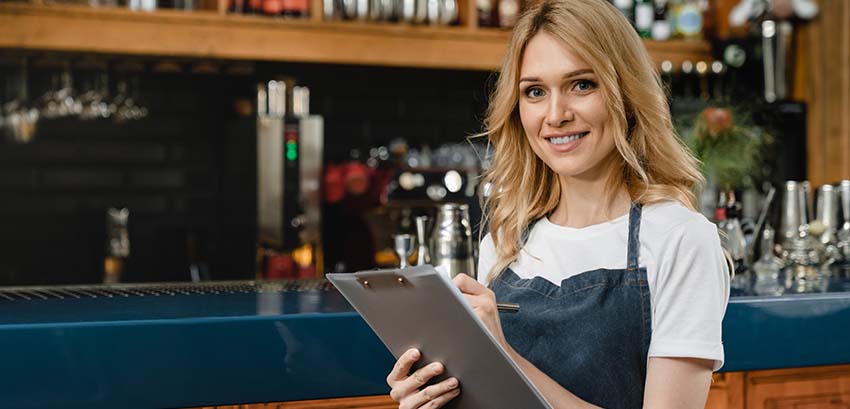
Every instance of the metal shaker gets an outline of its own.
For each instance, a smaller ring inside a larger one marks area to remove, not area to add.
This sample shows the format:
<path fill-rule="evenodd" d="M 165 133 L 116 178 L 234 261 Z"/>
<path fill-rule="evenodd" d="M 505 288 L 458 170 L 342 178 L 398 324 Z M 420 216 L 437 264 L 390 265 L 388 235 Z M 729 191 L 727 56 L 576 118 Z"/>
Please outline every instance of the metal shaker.
<path fill-rule="evenodd" d="M 431 258 L 429 245 L 429 241 L 426 234 L 427 229 L 428 217 L 426 216 L 420 216 L 415 218 L 416 225 L 418 248 L 416 266 L 423 265 L 431 263 Z"/>
<path fill-rule="evenodd" d="M 780 223 L 779 238 L 780 244 L 784 247 L 786 243 L 799 236 L 800 227 L 808 223 L 806 202 L 803 185 L 795 181 L 786 181 L 782 202 L 782 210 Z"/>
<path fill-rule="evenodd" d="M 850 180 L 844 180 L 839 183 L 837 188 L 839 192 L 841 207 L 841 225 L 836 224 L 837 232 L 837 248 L 841 258 L 840 266 L 842 271 L 841 276 L 850 277 Z"/>
<path fill-rule="evenodd" d="M 839 214 L 838 209 L 838 192 L 833 186 L 828 184 L 818 187 L 816 194 L 816 210 L 815 219 L 820 221 L 825 229 L 819 238 L 822 244 L 836 243 L 836 235 L 836 230 L 840 227 L 838 219 Z"/>
<path fill-rule="evenodd" d="M 476 277 L 472 247 L 471 227 L 469 217 L 469 209 L 467 204 L 446 203 L 439 207 L 432 235 L 434 248 L 432 259 L 434 267 L 441 267 L 453 277 L 462 273 L 474 278 Z"/>

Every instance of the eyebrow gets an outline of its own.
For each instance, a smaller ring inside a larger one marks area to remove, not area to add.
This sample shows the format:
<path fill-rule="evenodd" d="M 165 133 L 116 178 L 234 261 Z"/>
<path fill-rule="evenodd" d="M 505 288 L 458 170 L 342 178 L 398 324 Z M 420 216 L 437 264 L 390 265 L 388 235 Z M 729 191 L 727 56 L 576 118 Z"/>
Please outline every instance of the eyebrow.
<path fill-rule="evenodd" d="M 594 73 L 592 69 L 587 68 L 585 69 L 581 69 L 570 72 L 565 75 L 561 78 L 566 79 L 585 74 Z M 520 79 L 519 83 L 526 82 L 540 82 L 540 79 L 537 77 L 524 77 Z"/>

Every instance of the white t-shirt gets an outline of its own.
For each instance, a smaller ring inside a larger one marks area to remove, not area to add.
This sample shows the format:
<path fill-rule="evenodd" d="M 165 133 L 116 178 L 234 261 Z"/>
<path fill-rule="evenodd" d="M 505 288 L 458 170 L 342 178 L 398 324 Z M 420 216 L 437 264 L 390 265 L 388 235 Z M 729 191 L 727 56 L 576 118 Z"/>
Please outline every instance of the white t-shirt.
<path fill-rule="evenodd" d="M 729 296 L 729 270 L 722 252 L 717 227 L 700 214 L 690 211 L 678 202 L 671 201 L 644 206 L 639 234 L 640 247 L 639 266 L 646 268 L 651 300 L 651 313 L 652 332 L 648 357 L 683 357 L 715 360 L 714 371 L 718 370 L 724 362 L 724 352 L 721 338 L 721 326 Z M 565 279 L 583 272 L 600 268 L 626 269 L 629 218 L 627 214 L 607 222 L 582 228 L 573 228 L 557 225 L 544 218 L 537 222 L 532 229 L 527 242 L 517 260 L 509 266 L 519 277 L 528 279 L 538 276 L 558 285 Z M 489 273 L 496 260 L 493 241 L 488 233 L 480 245 L 478 272 L 479 280 L 486 285 Z"/>

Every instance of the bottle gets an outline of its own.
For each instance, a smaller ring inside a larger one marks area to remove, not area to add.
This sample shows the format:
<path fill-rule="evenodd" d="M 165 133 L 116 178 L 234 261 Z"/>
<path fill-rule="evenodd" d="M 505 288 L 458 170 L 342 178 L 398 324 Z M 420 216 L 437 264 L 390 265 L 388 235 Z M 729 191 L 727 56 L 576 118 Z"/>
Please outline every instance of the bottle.
<path fill-rule="evenodd" d="M 726 192 L 721 190 L 718 194 L 718 200 L 715 207 L 714 218 L 719 230 L 723 230 L 724 229 L 727 217 L 726 214 L 726 205 L 727 207 Z"/>
<path fill-rule="evenodd" d="M 519 15 L 520 9 L 520 5 L 519 0 L 497 0 L 497 5 L 498 25 L 502 28 L 510 28 L 514 26 Z"/>
<path fill-rule="evenodd" d="M 245 0 L 228 0 L 228 12 L 234 14 L 243 14 L 245 10 L 244 1 Z"/>
<path fill-rule="evenodd" d="M 634 24 L 639 34 L 643 38 L 650 38 L 652 33 L 653 24 L 655 16 L 655 10 L 652 0 L 636 0 L 634 8 Z"/>
<path fill-rule="evenodd" d="M 126 265 L 126 261 L 130 255 L 130 245 L 128 227 L 129 210 L 126 208 L 109 208 L 107 211 L 106 224 L 107 232 L 106 255 L 104 262 L 104 267 L 103 284 L 113 284 L 121 282 L 122 276 Z"/>
<path fill-rule="evenodd" d="M 731 288 L 738 294 L 747 293 L 750 289 L 750 277 L 746 260 L 746 242 L 740 222 L 739 217 L 739 205 L 735 199 L 734 192 L 730 191 L 728 194 L 729 199 L 726 207 L 725 222 L 723 225 L 725 248 L 728 252 L 734 263 L 735 274 L 730 284 Z"/>
<path fill-rule="evenodd" d="M 669 15 L 668 0 L 655 0 L 654 5 L 654 20 L 652 24 L 651 34 L 651 38 L 656 41 L 667 41 L 671 36 L 671 25 L 669 19 Z"/>
<path fill-rule="evenodd" d="M 309 17 L 309 0 L 281 0 L 281 12 L 284 16 L 292 18 L 304 18 Z"/>
<path fill-rule="evenodd" d="M 477 18 L 479 27 L 493 27 L 497 26 L 495 13 L 494 0 L 476 0 Z"/>
<path fill-rule="evenodd" d="M 779 296 L 784 293 L 784 286 L 780 282 L 779 275 L 784 266 L 781 260 L 773 254 L 775 231 L 769 224 L 766 224 L 761 235 L 761 256 L 753 265 L 752 269 L 755 276 L 755 282 L 753 288 L 754 294 L 759 295 Z"/>
<path fill-rule="evenodd" d="M 635 24 L 635 17 L 634 13 L 635 9 L 634 4 L 634 0 L 613 0 L 612 4 L 619 9 L 630 23 L 634 26 Z"/>
<path fill-rule="evenodd" d="M 262 0 L 262 13 L 266 15 L 272 16 L 276 16 L 281 14 L 283 9 L 282 0 Z"/>

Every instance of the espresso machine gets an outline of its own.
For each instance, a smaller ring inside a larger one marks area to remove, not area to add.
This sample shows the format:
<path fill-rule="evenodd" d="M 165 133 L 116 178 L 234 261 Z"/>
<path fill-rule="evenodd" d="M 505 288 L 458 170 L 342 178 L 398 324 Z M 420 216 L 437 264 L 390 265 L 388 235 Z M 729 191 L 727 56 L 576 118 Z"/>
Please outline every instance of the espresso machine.
<path fill-rule="evenodd" d="M 258 231 L 257 278 L 273 279 L 284 278 L 312 278 L 322 271 L 321 242 L 321 180 L 323 140 L 323 117 L 309 114 L 309 88 L 295 85 L 292 79 L 273 79 L 257 85 L 257 221 Z"/>

